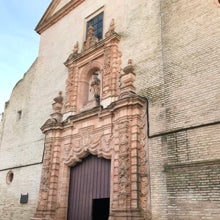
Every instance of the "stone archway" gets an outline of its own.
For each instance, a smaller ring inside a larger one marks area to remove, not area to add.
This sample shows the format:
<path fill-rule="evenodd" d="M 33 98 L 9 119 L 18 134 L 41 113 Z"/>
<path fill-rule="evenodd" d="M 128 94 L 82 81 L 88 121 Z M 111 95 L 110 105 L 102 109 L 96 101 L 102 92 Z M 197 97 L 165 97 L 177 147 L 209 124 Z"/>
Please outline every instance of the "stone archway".
<path fill-rule="evenodd" d="M 145 99 L 133 94 L 133 96 L 125 96 L 105 109 L 96 108 L 71 116 L 66 120 L 61 123 L 54 118 L 48 121 L 42 128 L 46 135 L 45 144 L 45 151 L 38 205 L 34 220 L 67 220 L 68 201 L 69 193 L 70 167 L 79 163 L 90 154 L 96 155 L 111 160 L 110 199 L 110 207 L 109 220 L 135 219 L 142 220 L 150 220 L 149 210 L 150 206 L 149 201 L 149 185 L 148 160 L 148 154 L 146 142 L 147 134 L 146 104 Z"/>

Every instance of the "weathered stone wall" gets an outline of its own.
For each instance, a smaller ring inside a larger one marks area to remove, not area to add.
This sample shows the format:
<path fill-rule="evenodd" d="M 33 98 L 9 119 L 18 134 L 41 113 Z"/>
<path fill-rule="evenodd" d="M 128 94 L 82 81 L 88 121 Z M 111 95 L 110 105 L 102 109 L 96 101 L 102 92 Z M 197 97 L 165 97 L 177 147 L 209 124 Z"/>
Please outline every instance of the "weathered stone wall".
<path fill-rule="evenodd" d="M 131 0 L 127 1 L 123 0 L 113 2 L 109 0 L 101 0 L 95 1 L 89 0 L 84 2 L 67 15 L 41 34 L 39 53 L 37 60 L 24 77 L 15 87 L 12 93 L 8 106 L 5 111 L 3 135 L 0 147 L 0 170 L 6 169 L 0 173 L 4 182 L 7 171 L 12 169 L 17 180 L 12 182 L 10 186 L 6 184 L 1 184 L 0 209 L 7 217 L 3 217 L 7 219 L 10 214 L 12 219 L 29 219 L 32 214 L 34 205 L 38 194 L 41 169 L 35 169 L 33 164 L 41 164 L 44 146 L 44 136 L 39 129 L 49 117 L 52 110 L 51 106 L 53 99 L 58 93 L 58 91 L 65 91 L 65 81 L 67 77 L 67 69 L 63 64 L 71 52 L 76 41 L 79 41 L 80 51 L 85 37 L 85 28 L 86 18 L 99 9 L 103 7 L 105 12 L 104 23 L 104 34 L 108 29 L 112 18 L 115 18 L 116 30 L 121 36 L 120 51 L 122 51 L 122 67 L 126 66 L 128 58 L 132 58 L 137 68 L 138 81 L 141 82 L 140 76 L 145 73 L 144 68 L 140 65 L 145 63 L 145 58 L 149 53 L 146 49 L 145 43 L 146 35 L 150 40 L 151 31 L 145 28 L 142 36 L 138 35 L 140 28 L 145 27 L 150 21 L 152 28 L 154 25 L 156 29 L 154 37 L 160 29 L 153 17 L 154 9 L 157 9 L 157 17 L 159 14 L 159 6 L 151 1 L 147 3 L 144 1 L 139 1 L 134 4 Z M 33 179 L 34 191 L 32 191 L 33 203 L 29 203 L 24 206 L 19 206 L 16 193 L 20 195 L 20 186 L 30 192 L 28 186 L 29 184 L 27 180 L 31 174 L 24 166 L 28 166 L 31 173 L 36 179 Z M 152 38 L 148 45 L 154 52 L 154 47 L 158 47 L 158 41 Z M 152 54 L 151 56 L 152 65 L 155 67 L 159 57 Z M 26 218 L 19 210 L 24 207 Z M 18 121 L 18 111 L 22 111 L 21 117 Z M 137 52 L 134 54 L 134 47 Z M 18 170 L 22 171 L 17 175 Z M 138 13 L 141 8 L 142 13 Z M 13 187 L 13 191 L 9 190 Z"/>
<path fill-rule="evenodd" d="M 166 118 L 167 124 L 167 129 L 171 130 L 219 121 L 220 117 L 218 113 L 220 109 L 219 85 L 220 81 L 219 73 L 220 65 L 218 58 L 220 52 L 219 37 L 219 32 L 220 12 L 218 7 L 210 0 L 195 1 L 187 0 L 183 2 L 178 0 L 166 0 L 161 1 L 162 21 L 163 66 L 164 67 L 165 95 Z"/>
<path fill-rule="evenodd" d="M 0 205 L 0 216 L 4 211 L 4 219 L 21 219 L 29 219 L 32 214 L 37 199 L 41 170 L 40 170 L 44 146 L 44 137 L 39 129 L 48 118 L 51 111 L 51 102 L 60 90 L 65 91 L 65 81 L 67 77 L 67 69 L 63 64 L 69 55 L 76 41 L 79 41 L 80 49 L 85 38 L 85 28 L 86 18 L 99 9 L 104 7 L 104 34 L 108 29 L 111 19 L 115 18 L 116 30 L 121 36 L 119 48 L 122 53 L 122 67 L 126 66 L 129 58 L 133 59 L 136 75 L 136 85 L 138 94 L 147 97 L 149 104 L 148 114 L 149 124 L 149 153 L 152 215 L 154 220 L 177 219 L 184 219 L 183 213 L 187 214 L 188 219 L 200 219 L 203 214 L 204 219 L 215 219 L 219 217 L 219 203 L 215 198 L 219 184 L 215 178 L 219 176 L 219 139 L 220 81 L 219 73 L 220 65 L 218 58 L 220 53 L 219 38 L 220 9 L 210 0 L 184 0 L 143 1 L 123 0 L 113 2 L 109 0 L 86 0 L 62 19 L 41 34 L 41 39 L 38 59 L 14 89 L 8 106 L 5 110 L 4 127 L 0 144 L 0 174 L 1 178 Z M 33 178 L 32 195 L 33 200 L 25 206 L 18 204 L 18 196 L 22 190 L 31 192 L 29 185 L 28 178 Z M 4 184 L 6 173 L 13 167 L 15 178 L 11 185 Z M 18 166 L 26 166 L 33 164 L 40 164 L 17 169 Z M 22 113 L 21 118 L 17 119 L 20 109 Z M 21 210 L 27 210 L 24 218 Z M 206 193 L 201 189 L 204 184 Z"/>
<path fill-rule="evenodd" d="M 6 183 L 6 177 L 9 170 L 1 171 L 0 174 L 0 220 L 16 220 L 20 219 L 25 220 L 30 220 L 30 216 L 33 215 L 36 208 L 37 203 L 37 199 L 40 181 L 41 170 L 42 166 L 40 165 L 34 165 L 36 166 L 31 166 L 14 169 L 10 169 L 14 174 L 13 181 L 9 184 Z M 21 194 L 28 194 L 28 204 L 20 204 L 20 200 Z"/>
<path fill-rule="evenodd" d="M 220 217 L 219 206 L 219 162 L 220 156 L 219 145 L 220 141 L 219 136 L 219 113 L 220 106 L 219 97 L 220 89 L 219 85 L 220 81 L 219 74 L 220 64 L 217 58 L 220 52 L 219 41 L 219 8 L 211 1 L 177 1 L 166 0 L 161 2 L 162 50 L 164 82 L 164 103 L 166 119 L 166 132 L 162 135 L 155 137 L 156 133 L 150 132 L 151 137 L 150 146 L 152 207 L 153 215 L 153 219 L 216 219 Z M 150 120 L 150 130 L 152 125 Z M 164 185 L 167 189 L 165 192 Z"/>

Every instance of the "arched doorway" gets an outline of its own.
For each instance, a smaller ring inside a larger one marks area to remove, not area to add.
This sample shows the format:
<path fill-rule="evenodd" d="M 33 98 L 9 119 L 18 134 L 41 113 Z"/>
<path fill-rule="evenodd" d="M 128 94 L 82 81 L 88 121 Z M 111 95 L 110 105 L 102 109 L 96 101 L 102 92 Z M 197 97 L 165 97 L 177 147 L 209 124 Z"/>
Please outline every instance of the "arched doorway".
<path fill-rule="evenodd" d="M 108 220 L 109 210 L 110 186 L 110 179 L 111 161 L 103 158 L 99 158 L 95 156 L 89 155 L 82 162 L 71 168 L 70 181 L 69 193 L 68 216 L 68 220 Z"/>

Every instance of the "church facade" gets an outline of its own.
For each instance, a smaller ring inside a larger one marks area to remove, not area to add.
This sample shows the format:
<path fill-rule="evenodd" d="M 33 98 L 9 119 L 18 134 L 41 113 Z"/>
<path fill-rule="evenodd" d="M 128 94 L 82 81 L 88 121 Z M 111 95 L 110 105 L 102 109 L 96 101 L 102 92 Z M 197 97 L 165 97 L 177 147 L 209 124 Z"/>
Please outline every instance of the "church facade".
<path fill-rule="evenodd" d="M 10 99 L 6 104 L 0 130 L 0 215 L 2 220 L 105 220 L 121 220 L 125 219 L 150 220 L 191 220 L 204 219 L 215 220 L 220 218 L 220 88 L 219 63 L 220 45 L 220 2 L 216 0 L 200 1 L 158 0 L 140 1 L 122 0 L 114 2 L 107 0 L 53 0 L 36 27 L 36 32 L 41 35 L 38 58 L 13 89 Z"/>

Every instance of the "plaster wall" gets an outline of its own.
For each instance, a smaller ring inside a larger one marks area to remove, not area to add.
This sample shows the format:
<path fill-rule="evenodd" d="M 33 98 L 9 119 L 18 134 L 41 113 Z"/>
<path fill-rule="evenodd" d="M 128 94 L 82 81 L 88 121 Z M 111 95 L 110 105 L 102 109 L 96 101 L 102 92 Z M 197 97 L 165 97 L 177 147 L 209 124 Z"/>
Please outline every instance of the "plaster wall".
<path fill-rule="evenodd" d="M 40 165 L 33 166 L 25 167 L 10 170 L 14 173 L 13 181 L 8 185 L 6 182 L 6 176 L 9 170 L 1 171 L 0 174 L 0 215 L 1 220 L 16 220 L 20 219 L 25 220 L 30 220 L 30 216 L 34 214 L 36 207 L 37 203 L 37 199 L 40 181 L 41 170 L 42 166 Z M 28 193 L 28 204 L 20 204 L 20 200 L 21 194 L 26 195 Z"/>

